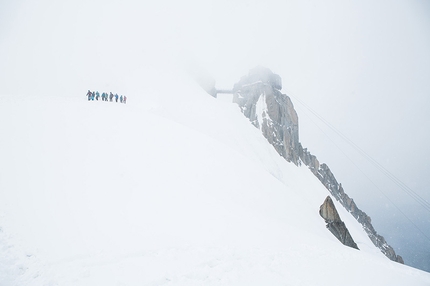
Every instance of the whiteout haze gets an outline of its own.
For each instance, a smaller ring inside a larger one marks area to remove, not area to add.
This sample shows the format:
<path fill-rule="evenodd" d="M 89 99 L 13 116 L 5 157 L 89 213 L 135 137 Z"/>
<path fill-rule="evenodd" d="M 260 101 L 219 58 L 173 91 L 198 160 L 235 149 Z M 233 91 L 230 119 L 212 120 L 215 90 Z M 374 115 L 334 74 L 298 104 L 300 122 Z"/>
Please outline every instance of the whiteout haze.
<path fill-rule="evenodd" d="M 285 161 L 234 104 L 210 97 L 194 83 L 178 74 L 168 78 L 169 87 L 163 88 L 156 84 L 128 94 L 127 105 L 100 101 L 88 102 L 84 93 L 70 97 L 0 96 L 0 277 L 1 285 L 290 285 L 350 285 L 430 285 L 430 274 L 389 260 L 372 243 L 358 222 L 335 201 L 338 210 L 360 250 L 345 247 L 328 231 L 317 211 L 329 193 L 308 169 Z"/>

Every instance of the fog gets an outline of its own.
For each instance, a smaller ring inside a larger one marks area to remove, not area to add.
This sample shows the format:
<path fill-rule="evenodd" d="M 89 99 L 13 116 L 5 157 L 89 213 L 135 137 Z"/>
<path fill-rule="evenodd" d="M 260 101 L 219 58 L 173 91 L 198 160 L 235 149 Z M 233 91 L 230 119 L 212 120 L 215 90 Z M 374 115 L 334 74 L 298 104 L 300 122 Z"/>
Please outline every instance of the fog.
<path fill-rule="evenodd" d="M 430 271 L 430 213 L 382 173 L 379 169 L 337 134 L 342 134 L 428 202 L 430 202 L 429 186 L 430 102 L 430 3 L 425 1 L 247 1 L 48 1 L 2 1 L 0 5 L 0 94 L 9 96 L 32 95 L 85 96 L 87 89 L 126 94 L 130 104 L 155 83 L 161 90 L 170 84 L 164 80 L 163 74 L 197 65 L 216 81 L 217 88 L 229 88 L 256 65 L 266 66 L 283 78 L 283 92 L 291 96 L 299 116 L 300 140 L 320 161 L 328 164 L 345 190 L 372 219 L 376 229 L 405 259 L 406 263 Z M 331 129 L 321 119 L 331 124 Z"/>

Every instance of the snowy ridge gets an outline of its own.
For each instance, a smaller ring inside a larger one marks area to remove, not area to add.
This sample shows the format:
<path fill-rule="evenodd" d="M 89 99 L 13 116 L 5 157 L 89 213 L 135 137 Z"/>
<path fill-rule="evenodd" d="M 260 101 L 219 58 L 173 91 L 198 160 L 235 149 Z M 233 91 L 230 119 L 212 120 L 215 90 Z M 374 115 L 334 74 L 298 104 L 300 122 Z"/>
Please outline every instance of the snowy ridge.
<path fill-rule="evenodd" d="M 193 84 L 181 79 L 175 90 L 182 90 L 180 95 L 170 90 L 153 89 L 151 93 L 138 93 L 125 105 L 102 102 L 87 102 L 84 96 L 74 97 L 12 98 L 0 96 L 0 131 L 3 136 L 0 142 L 0 226 L 8 238 L 5 247 L 25 250 L 23 256 L 14 251 L 1 252 L 0 265 L 10 265 L 7 261 L 16 261 L 0 285 L 343 285 L 347 279 L 349 285 L 430 285 L 430 274 L 387 260 L 373 245 L 359 224 L 335 201 L 339 213 L 359 246 L 359 251 L 342 246 L 328 231 L 317 212 L 328 192 L 306 167 L 298 167 L 284 160 L 239 111 L 237 106 L 209 97 Z M 335 270 L 338 275 L 328 275 Z"/>

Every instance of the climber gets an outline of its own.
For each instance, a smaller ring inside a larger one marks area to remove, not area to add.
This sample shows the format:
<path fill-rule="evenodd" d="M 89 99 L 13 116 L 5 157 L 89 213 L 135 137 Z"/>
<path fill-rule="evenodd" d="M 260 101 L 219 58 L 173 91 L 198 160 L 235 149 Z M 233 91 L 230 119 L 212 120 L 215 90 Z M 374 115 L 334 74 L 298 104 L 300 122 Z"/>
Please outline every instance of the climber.
<path fill-rule="evenodd" d="M 121 94 L 120 99 L 120 103 L 124 102 L 123 101 L 123 96 Z"/>
<path fill-rule="evenodd" d="M 111 91 L 109 97 L 110 101 L 111 103 L 114 95 L 113 95 Z"/>
<path fill-rule="evenodd" d="M 96 93 L 96 98 L 97 102 L 100 96 L 99 92 L 97 90 Z"/>
<path fill-rule="evenodd" d="M 88 101 L 92 100 L 91 99 L 92 93 L 89 89 L 86 95 L 88 97 Z"/>
<path fill-rule="evenodd" d="M 118 94 L 115 94 L 115 101 L 118 102 Z"/>
<path fill-rule="evenodd" d="M 123 103 L 126 104 L 127 97 L 125 95 L 123 98 Z"/>

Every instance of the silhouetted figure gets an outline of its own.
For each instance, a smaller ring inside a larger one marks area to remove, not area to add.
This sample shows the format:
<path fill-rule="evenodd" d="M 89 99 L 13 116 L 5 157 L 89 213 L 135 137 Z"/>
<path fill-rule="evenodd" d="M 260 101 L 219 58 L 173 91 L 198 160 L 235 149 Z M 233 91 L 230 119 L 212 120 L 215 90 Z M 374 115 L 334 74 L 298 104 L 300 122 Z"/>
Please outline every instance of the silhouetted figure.
<path fill-rule="evenodd" d="M 88 97 L 88 101 L 92 100 L 91 99 L 92 93 L 89 89 L 86 95 Z"/>

